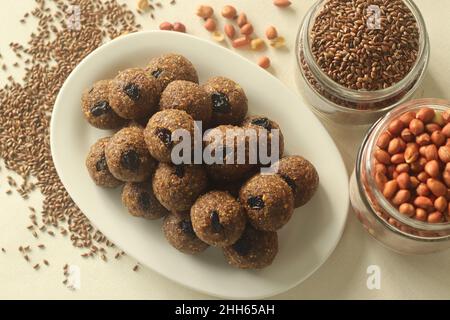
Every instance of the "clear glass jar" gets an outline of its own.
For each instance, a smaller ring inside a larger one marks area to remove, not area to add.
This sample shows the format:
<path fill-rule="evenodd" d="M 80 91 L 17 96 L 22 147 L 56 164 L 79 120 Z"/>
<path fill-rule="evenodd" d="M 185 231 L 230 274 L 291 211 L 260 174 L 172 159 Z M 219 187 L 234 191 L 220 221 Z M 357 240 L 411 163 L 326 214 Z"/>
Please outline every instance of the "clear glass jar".
<path fill-rule="evenodd" d="M 315 22 L 316 17 L 327 0 L 319 0 L 307 13 L 298 32 L 296 43 L 297 69 L 295 77 L 299 89 L 318 115 L 327 120 L 346 125 L 360 125 L 371 124 L 388 111 L 405 102 L 414 98 L 423 79 L 429 62 L 430 48 L 429 39 L 424 20 L 417 6 L 410 0 L 403 0 L 416 18 L 420 36 L 418 57 L 415 64 L 405 78 L 392 86 L 382 90 L 372 91 L 357 90 L 349 89 L 337 83 L 325 74 L 318 65 L 312 53 L 310 37 L 310 32 Z"/>
<path fill-rule="evenodd" d="M 401 214 L 383 195 L 376 185 L 374 174 L 374 153 L 377 141 L 381 133 L 385 132 L 390 122 L 406 112 L 417 111 L 422 107 L 426 106 L 442 112 L 450 110 L 450 101 L 435 99 L 420 99 L 405 103 L 385 115 L 370 128 L 361 146 L 356 161 L 356 166 L 350 181 L 350 199 L 354 210 L 358 218 L 368 232 L 377 240 L 392 250 L 406 254 L 421 254 L 439 251 L 450 248 L 450 223 L 442 223 L 432 224 L 416 220 Z"/>

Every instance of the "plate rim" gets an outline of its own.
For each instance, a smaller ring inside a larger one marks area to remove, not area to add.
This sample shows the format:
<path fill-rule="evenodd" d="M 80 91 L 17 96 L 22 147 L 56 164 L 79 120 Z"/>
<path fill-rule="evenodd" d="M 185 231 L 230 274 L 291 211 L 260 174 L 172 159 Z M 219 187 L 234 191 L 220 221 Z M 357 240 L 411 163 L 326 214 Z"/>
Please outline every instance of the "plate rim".
<path fill-rule="evenodd" d="M 193 35 L 182 33 L 176 33 L 172 31 L 150 30 L 146 30 L 120 36 L 101 45 L 86 56 L 79 62 L 66 79 L 59 91 L 52 110 L 49 129 L 51 154 L 53 163 L 58 176 L 66 191 L 77 206 L 81 207 L 73 197 L 62 178 L 64 175 L 61 163 L 56 152 L 54 133 L 56 124 L 55 115 L 58 111 L 58 105 L 62 105 L 61 101 L 63 94 L 67 89 L 70 84 L 71 80 L 78 71 L 89 59 L 111 46 L 117 42 L 121 42 L 134 37 L 142 37 L 151 36 L 154 34 L 164 34 L 172 36 L 186 37 L 192 40 L 202 42 L 207 45 L 216 47 L 218 49 L 226 51 L 246 63 L 252 63 L 248 59 L 231 50 L 207 40 Z M 344 191 L 346 196 L 344 217 L 334 244 L 324 255 L 322 261 L 319 263 L 307 273 L 291 284 L 264 294 L 242 295 L 228 295 L 216 293 L 178 280 L 167 275 L 147 264 L 142 263 L 148 268 L 159 275 L 177 284 L 189 289 L 209 296 L 230 299 L 262 299 L 275 296 L 288 291 L 299 285 L 307 279 L 325 264 L 337 247 L 341 240 L 348 220 L 350 204 L 349 193 L 348 187 Z M 294 92 L 279 79 L 271 73 L 263 70 L 261 70 L 289 92 L 297 101 L 301 102 L 305 106 L 306 112 L 310 112 L 317 120 L 317 126 L 327 135 L 339 156 L 338 163 L 347 179 L 347 186 L 349 177 L 342 155 L 330 134 L 318 117 L 313 112 L 300 94 Z M 80 209 L 96 229 L 101 230 L 88 214 Z M 121 243 L 120 239 L 114 239 L 113 242 L 118 244 Z M 129 254 L 133 259 L 140 260 L 133 254 Z M 110 235 L 102 230 L 101 232 L 111 239 Z"/>

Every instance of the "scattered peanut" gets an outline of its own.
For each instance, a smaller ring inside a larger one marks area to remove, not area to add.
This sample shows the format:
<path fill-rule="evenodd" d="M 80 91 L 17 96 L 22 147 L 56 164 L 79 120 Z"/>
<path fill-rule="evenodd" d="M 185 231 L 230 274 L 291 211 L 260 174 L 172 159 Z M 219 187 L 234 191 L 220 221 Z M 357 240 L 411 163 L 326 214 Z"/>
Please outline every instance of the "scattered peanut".
<path fill-rule="evenodd" d="M 173 26 L 173 30 L 177 32 L 181 32 L 184 33 L 186 32 L 186 28 L 184 24 L 180 22 L 175 22 Z"/>
<path fill-rule="evenodd" d="M 232 46 L 235 48 L 240 48 L 246 46 L 250 44 L 251 40 L 250 38 L 246 36 L 243 36 L 238 38 L 234 40 L 233 39 Z"/>
<path fill-rule="evenodd" d="M 266 30 L 265 34 L 266 34 L 267 39 L 272 40 L 276 39 L 278 37 L 278 33 L 277 29 L 273 26 L 269 26 Z"/>
<path fill-rule="evenodd" d="M 248 23 L 247 17 L 245 13 L 240 13 L 237 19 L 237 24 L 240 28 L 246 24 L 247 24 L 247 21 Z"/>
<path fill-rule="evenodd" d="M 225 24 L 224 28 L 224 32 L 227 36 L 228 38 L 233 39 L 234 37 L 236 32 L 234 26 L 230 24 Z"/>
<path fill-rule="evenodd" d="M 264 48 L 265 44 L 264 40 L 263 40 L 259 38 L 254 38 L 256 39 L 251 40 L 251 44 L 250 45 L 252 50 L 256 50 L 254 51 L 260 50 Z"/>
<path fill-rule="evenodd" d="M 212 18 L 208 18 L 205 23 L 204 25 L 205 29 L 211 32 L 215 31 L 216 29 L 216 21 Z"/>
<path fill-rule="evenodd" d="M 198 16 L 206 20 L 207 19 L 212 17 L 214 13 L 214 11 L 212 7 L 205 5 L 200 5 L 197 9 L 197 16 Z"/>
<path fill-rule="evenodd" d="M 173 30 L 174 26 L 173 27 L 172 23 L 168 22 L 163 22 L 159 25 L 159 29 L 162 30 L 170 31 Z"/>
<path fill-rule="evenodd" d="M 288 7 L 291 5 L 291 1 L 287 0 L 273 0 L 273 4 L 276 6 L 283 8 Z"/>
<path fill-rule="evenodd" d="M 253 25 L 249 23 L 246 24 L 240 28 L 240 33 L 243 35 L 250 36 L 254 31 Z"/>
<path fill-rule="evenodd" d="M 266 69 L 270 67 L 271 63 L 270 59 L 266 56 L 261 56 L 263 57 L 260 57 L 258 61 L 258 65 L 263 68 Z"/>
<path fill-rule="evenodd" d="M 221 13 L 224 18 L 230 19 L 234 19 L 236 17 L 237 13 L 236 9 L 232 6 L 231 5 L 227 5 L 225 6 L 224 6 Z"/>

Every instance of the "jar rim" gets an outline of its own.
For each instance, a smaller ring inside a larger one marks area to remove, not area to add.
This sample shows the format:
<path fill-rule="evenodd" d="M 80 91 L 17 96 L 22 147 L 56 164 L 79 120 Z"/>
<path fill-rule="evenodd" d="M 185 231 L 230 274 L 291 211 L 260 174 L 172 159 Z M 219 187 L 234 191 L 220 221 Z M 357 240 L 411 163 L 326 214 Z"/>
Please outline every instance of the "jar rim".
<path fill-rule="evenodd" d="M 425 240 L 448 239 L 450 235 L 439 237 L 422 237 L 409 234 L 404 232 L 393 226 L 376 214 L 368 198 L 362 182 L 360 178 L 362 173 L 362 165 L 367 166 L 367 183 L 382 208 L 393 218 L 410 227 L 424 231 L 450 231 L 450 222 L 433 224 L 416 220 L 402 214 L 385 198 L 381 191 L 377 186 L 373 175 L 374 171 L 373 161 L 364 162 L 365 155 L 371 161 L 371 155 L 376 145 L 376 142 L 380 134 L 384 131 L 391 120 L 406 112 L 418 109 L 424 106 L 430 107 L 436 110 L 448 110 L 450 107 L 450 101 L 441 99 L 427 98 L 410 101 L 391 111 L 374 123 L 365 136 L 358 153 L 355 168 L 358 188 L 366 205 L 371 208 L 370 212 L 392 230 L 415 239 Z"/>
<path fill-rule="evenodd" d="M 315 79 L 325 88 L 345 100 L 357 103 L 375 103 L 389 98 L 396 95 L 402 89 L 413 83 L 412 87 L 408 91 L 409 93 L 415 91 L 421 83 L 425 74 L 429 61 L 430 49 L 428 33 L 424 19 L 416 4 L 410 0 L 403 0 L 410 10 L 416 19 L 419 31 L 419 40 L 420 48 L 414 65 L 402 80 L 389 87 L 384 89 L 371 91 L 350 89 L 332 80 L 318 65 L 316 60 L 313 56 L 311 50 L 311 44 L 309 32 L 313 23 L 315 22 L 316 14 L 328 0 L 321 0 L 311 7 L 305 16 L 298 31 L 296 41 L 296 49 L 297 67 L 303 70 L 300 55 L 302 49 L 309 68 Z M 373 112 L 373 109 L 358 109 L 342 106 L 331 101 L 336 108 L 344 110 L 351 110 L 356 112 L 365 113 Z M 406 95 L 398 102 L 380 109 L 376 109 L 377 112 L 383 111 L 387 111 L 401 104 L 408 98 L 408 94 L 404 94 Z M 303 42 L 306 44 L 307 51 L 301 47 Z M 413 78 L 414 74 L 418 77 Z M 307 30 L 303 29 L 305 25 Z M 308 85 L 312 85 L 307 81 Z M 303 72 L 300 73 L 304 76 Z"/>

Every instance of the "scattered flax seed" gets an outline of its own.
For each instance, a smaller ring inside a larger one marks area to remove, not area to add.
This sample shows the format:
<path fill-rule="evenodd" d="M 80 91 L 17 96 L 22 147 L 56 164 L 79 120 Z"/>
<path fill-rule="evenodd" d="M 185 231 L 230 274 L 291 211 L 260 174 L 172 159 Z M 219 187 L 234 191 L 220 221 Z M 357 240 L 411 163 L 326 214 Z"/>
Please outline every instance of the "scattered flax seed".
<path fill-rule="evenodd" d="M 106 262 L 107 262 L 107 258 L 105 254 L 102 254 L 101 257 L 102 260 Z"/>
<path fill-rule="evenodd" d="M 1 248 L 1 251 L 4 253 L 6 253 L 6 250 L 3 248 Z"/>
<path fill-rule="evenodd" d="M 19 65 L 16 61 L 13 65 L 15 67 L 19 67 Z"/>
<path fill-rule="evenodd" d="M 39 244 L 37 247 L 40 249 L 45 249 L 46 248 L 44 244 Z"/>
<path fill-rule="evenodd" d="M 49 266 L 49 262 L 45 259 L 44 258 L 43 263 L 47 266 Z"/>
<path fill-rule="evenodd" d="M 48 234 L 53 237 L 55 236 L 55 233 L 52 231 L 50 230 L 46 232 L 48 233 Z"/>
<path fill-rule="evenodd" d="M 39 263 L 38 263 L 34 265 L 33 268 L 33 269 L 38 270 L 40 267 Z"/>
<path fill-rule="evenodd" d="M 28 255 L 24 255 L 24 258 L 28 263 L 30 260 Z"/>
<path fill-rule="evenodd" d="M 121 257 L 120 253 L 118 253 L 115 255 L 115 259 L 119 259 Z"/>
<path fill-rule="evenodd" d="M 68 270 L 68 264 L 65 264 L 63 268 L 64 271 Z"/>
<path fill-rule="evenodd" d="M 23 252 L 23 247 L 21 246 L 18 248 L 19 252 Z"/>
<path fill-rule="evenodd" d="M 68 279 L 65 279 L 65 281 L 64 279 L 62 283 L 65 285 L 67 285 L 68 281 Z"/>
<path fill-rule="evenodd" d="M 0 87 L 0 157 L 4 160 L 6 168 L 20 175 L 26 183 L 18 192 L 25 200 L 36 187 L 44 196 L 42 212 L 38 213 L 37 219 L 47 226 L 58 224 L 67 230 L 68 237 L 75 248 L 84 248 L 89 250 L 93 244 L 104 245 L 107 239 L 96 229 L 91 224 L 74 203 L 61 183 L 54 167 L 48 142 L 50 117 L 57 94 L 67 77 L 83 58 L 105 42 L 125 32 L 134 32 L 139 30 L 135 15 L 126 4 L 119 4 L 117 0 L 74 0 L 69 2 L 80 7 L 81 30 L 69 30 L 66 23 L 68 2 L 61 1 L 36 0 L 34 6 L 26 15 L 36 20 L 37 25 L 31 32 L 25 44 L 13 43 L 9 44 L 13 51 L 20 54 L 28 61 L 23 78 L 9 83 L 2 83 Z M 8 67 L 4 63 L 1 68 L 6 71 Z M 8 190 L 5 194 L 11 194 L 13 190 Z M 30 183 L 31 178 L 37 182 Z"/>
<path fill-rule="evenodd" d="M 133 271 L 136 272 L 138 271 L 139 267 L 139 265 L 137 264 L 133 267 Z"/>
<path fill-rule="evenodd" d="M 33 230 L 32 234 L 34 238 L 38 238 L 38 234 L 34 231 Z"/>

